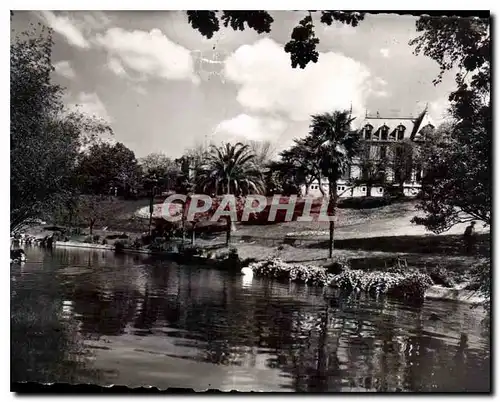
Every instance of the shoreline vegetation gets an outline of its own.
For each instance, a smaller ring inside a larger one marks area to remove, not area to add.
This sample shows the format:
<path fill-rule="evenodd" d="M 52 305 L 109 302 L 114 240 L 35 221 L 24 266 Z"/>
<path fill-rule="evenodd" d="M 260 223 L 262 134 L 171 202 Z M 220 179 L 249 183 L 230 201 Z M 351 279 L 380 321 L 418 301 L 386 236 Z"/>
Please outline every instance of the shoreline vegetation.
<path fill-rule="evenodd" d="M 345 210 L 338 223 L 333 259 L 326 258 L 327 245 L 325 227 L 318 223 L 288 222 L 267 226 L 265 231 L 260 225 L 239 225 L 233 234 L 229 246 L 224 241 L 224 232 L 204 234 L 198 231 L 193 245 L 192 233 L 187 233 L 184 239 L 175 236 L 157 243 L 153 237 L 147 246 L 137 241 L 146 234 L 135 231 L 119 231 L 115 226 L 100 230 L 94 229 L 92 237 L 80 230 L 77 234 L 70 235 L 67 229 L 63 228 L 67 235 L 58 235 L 53 244 L 55 248 L 64 247 L 90 249 L 159 257 L 186 264 L 196 264 L 241 274 L 241 268 L 250 267 L 256 276 L 299 282 L 303 282 L 308 285 L 331 286 L 352 292 L 363 291 L 374 295 L 395 297 L 420 303 L 425 298 L 481 303 L 482 298 L 477 289 L 472 272 L 475 265 L 489 257 L 489 233 L 479 233 L 478 238 L 478 256 L 463 255 L 460 228 L 449 234 L 422 234 L 417 227 L 408 223 L 410 215 L 414 213 L 413 202 L 392 205 L 366 210 Z M 61 234 L 57 226 L 41 225 L 26 230 L 26 237 L 38 239 L 54 234 Z"/>
<path fill-rule="evenodd" d="M 364 292 L 374 297 L 386 296 L 399 299 L 411 304 L 420 304 L 426 299 L 454 301 L 473 304 L 483 303 L 484 299 L 479 293 L 470 276 L 470 269 L 459 272 L 453 272 L 445 268 L 436 267 L 408 266 L 408 261 L 404 256 L 393 258 L 382 256 L 384 268 L 370 257 L 354 259 L 339 256 L 333 260 L 326 259 L 327 263 L 322 265 L 322 260 L 299 263 L 290 263 L 275 255 L 270 257 L 260 253 L 239 253 L 247 244 L 235 244 L 231 246 L 209 246 L 187 247 L 175 250 L 161 251 L 127 248 L 116 249 L 114 245 L 103 245 L 71 241 L 63 242 L 59 241 L 54 243 L 55 248 L 62 247 L 93 249 L 124 253 L 142 254 L 161 257 L 188 265 L 194 264 L 231 271 L 238 275 L 244 267 L 251 269 L 254 275 L 280 281 L 298 282 L 308 286 L 329 287 L 338 289 L 345 294 Z M 364 262 L 363 267 L 359 262 Z"/>

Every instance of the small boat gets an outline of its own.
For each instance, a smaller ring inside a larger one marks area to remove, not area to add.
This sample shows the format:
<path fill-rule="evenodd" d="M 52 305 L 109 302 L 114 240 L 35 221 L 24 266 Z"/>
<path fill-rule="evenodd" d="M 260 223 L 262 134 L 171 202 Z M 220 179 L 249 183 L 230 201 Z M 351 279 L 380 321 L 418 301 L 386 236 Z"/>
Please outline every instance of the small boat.
<path fill-rule="evenodd" d="M 245 267 L 241 269 L 241 273 L 246 276 L 253 276 L 253 271 L 252 269 L 248 267 Z"/>

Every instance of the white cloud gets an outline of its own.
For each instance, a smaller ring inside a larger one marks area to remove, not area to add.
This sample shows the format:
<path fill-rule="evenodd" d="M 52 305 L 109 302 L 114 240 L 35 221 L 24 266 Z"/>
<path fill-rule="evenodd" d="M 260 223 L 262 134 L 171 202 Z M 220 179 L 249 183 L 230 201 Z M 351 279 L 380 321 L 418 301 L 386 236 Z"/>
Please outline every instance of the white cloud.
<path fill-rule="evenodd" d="M 93 93 L 81 92 L 77 97 L 76 101 L 69 106 L 72 108 L 77 108 L 81 112 L 93 117 L 99 118 L 111 123 L 112 120 L 105 106 L 97 94 Z"/>
<path fill-rule="evenodd" d="M 107 63 L 107 67 L 115 74 L 121 77 L 123 77 L 127 76 L 127 73 L 119 59 L 112 57 L 111 57 Z"/>
<path fill-rule="evenodd" d="M 285 53 L 282 46 L 270 39 L 264 38 L 251 45 L 245 45 L 238 48 L 231 56 L 226 59 L 225 72 L 227 79 L 241 85 L 237 97 L 240 104 L 251 110 L 272 113 L 282 113 L 294 121 L 308 121 L 311 114 L 321 113 L 338 109 L 349 109 L 352 103 L 354 116 L 364 114 L 366 98 L 380 87 L 381 82 L 376 83 L 376 77 L 372 77 L 366 66 L 344 55 L 330 52 L 320 54 L 319 61 L 308 65 L 306 69 L 291 69 L 289 55 Z"/>
<path fill-rule="evenodd" d="M 241 114 L 233 118 L 222 121 L 217 127 L 215 131 L 219 137 L 224 137 L 224 141 L 253 140 L 259 141 L 264 140 L 276 141 L 287 128 L 287 124 L 283 121 L 275 118 L 251 116 L 246 114 Z"/>
<path fill-rule="evenodd" d="M 147 91 L 143 86 L 137 85 L 132 86 L 133 90 L 142 95 L 146 95 L 147 93 Z"/>
<path fill-rule="evenodd" d="M 66 15 L 56 14 L 50 11 L 40 11 L 41 16 L 50 27 L 57 33 L 65 37 L 65 38 L 69 44 L 81 48 L 89 48 L 90 44 L 84 36 L 81 29 L 70 17 Z"/>
<path fill-rule="evenodd" d="M 194 83 L 198 83 L 199 79 L 194 72 L 194 67 L 192 57 L 189 50 L 173 42 L 168 38 L 158 29 L 154 29 L 148 32 L 140 30 L 129 31 L 115 27 L 107 30 L 105 34 L 98 34 L 96 37 L 96 43 L 106 49 L 111 55 L 112 59 L 120 61 L 122 66 L 134 71 L 142 77 L 158 77 L 173 80 L 190 80 Z M 117 67 L 116 61 L 114 61 L 114 67 Z"/>
<path fill-rule="evenodd" d="M 388 58 L 390 54 L 390 50 L 387 48 L 382 48 L 380 49 L 380 53 L 384 58 Z"/>
<path fill-rule="evenodd" d="M 55 72 L 60 75 L 66 78 L 70 79 L 74 79 L 76 76 L 75 72 L 71 65 L 69 61 L 59 61 L 61 62 L 57 62 L 54 64 Z"/>

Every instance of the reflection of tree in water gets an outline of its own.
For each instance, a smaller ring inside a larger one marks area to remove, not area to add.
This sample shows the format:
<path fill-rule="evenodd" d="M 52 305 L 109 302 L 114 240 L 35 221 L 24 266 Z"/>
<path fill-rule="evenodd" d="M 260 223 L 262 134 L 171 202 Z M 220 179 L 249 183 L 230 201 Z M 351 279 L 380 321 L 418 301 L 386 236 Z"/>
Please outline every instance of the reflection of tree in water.
<path fill-rule="evenodd" d="M 109 296 L 98 290 L 93 289 L 77 288 L 72 296 L 75 303 L 75 312 L 79 314 L 81 318 L 82 324 L 80 331 L 84 333 L 98 335 L 118 335 L 123 334 L 129 322 L 131 322 L 135 314 L 135 307 L 137 294 L 131 290 L 118 290 L 114 289 L 109 291 Z"/>
<path fill-rule="evenodd" d="M 421 314 L 418 319 L 415 335 L 408 337 L 405 351 L 407 362 L 405 373 L 405 386 L 411 390 L 427 392 L 444 392 L 477 391 L 488 389 L 490 377 L 488 365 L 485 360 L 489 361 L 489 355 L 481 355 L 474 351 L 468 352 L 467 339 L 463 333 L 457 342 L 457 346 L 453 346 L 425 333 L 424 328 L 424 318 Z"/>
<path fill-rule="evenodd" d="M 58 382 L 80 383 L 87 380 L 92 381 L 99 377 L 97 372 L 86 368 L 86 350 L 78 336 L 75 322 L 67 320 L 61 317 L 63 306 L 62 291 L 51 281 L 44 281 L 40 276 L 35 283 L 27 284 L 16 284 L 14 293 L 11 298 L 11 381 Z"/>

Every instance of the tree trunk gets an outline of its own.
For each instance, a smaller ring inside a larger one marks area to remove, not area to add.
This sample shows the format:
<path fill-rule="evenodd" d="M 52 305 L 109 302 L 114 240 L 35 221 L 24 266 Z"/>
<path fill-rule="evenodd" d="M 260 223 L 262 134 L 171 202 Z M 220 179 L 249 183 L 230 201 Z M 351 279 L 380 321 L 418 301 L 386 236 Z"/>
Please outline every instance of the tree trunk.
<path fill-rule="evenodd" d="M 196 239 L 195 230 L 196 224 L 194 223 L 193 222 L 192 229 L 192 244 L 194 247 L 195 243 L 195 237 Z"/>
<path fill-rule="evenodd" d="M 226 236 L 226 245 L 228 246 L 230 244 L 231 236 L 231 221 L 230 217 L 227 217 L 227 221 Z"/>
<path fill-rule="evenodd" d="M 92 239 L 93 231 L 93 227 L 95 222 L 92 219 L 90 222 L 89 228 L 90 232 L 91 242 L 93 242 L 93 237 Z"/>
<path fill-rule="evenodd" d="M 325 192 L 322 185 L 322 179 L 321 175 L 318 175 L 317 179 L 319 184 L 319 189 L 323 197 L 325 196 Z M 330 187 L 330 182 L 329 185 Z"/>
<path fill-rule="evenodd" d="M 335 217 L 336 213 L 337 193 L 337 189 L 336 180 L 332 180 L 329 177 L 329 195 L 330 193 L 328 211 L 331 212 L 331 216 Z M 329 258 L 333 258 L 334 242 L 334 236 L 335 224 L 334 220 L 330 220 L 329 225 Z"/>
<path fill-rule="evenodd" d="M 226 245 L 228 245 L 230 244 L 231 236 L 231 232 L 233 229 L 233 223 L 231 219 L 230 214 L 227 218 L 228 222 L 228 225 L 226 235 Z M 231 194 L 230 187 L 230 177 L 227 177 L 227 185 L 226 194 L 229 195 Z"/>

